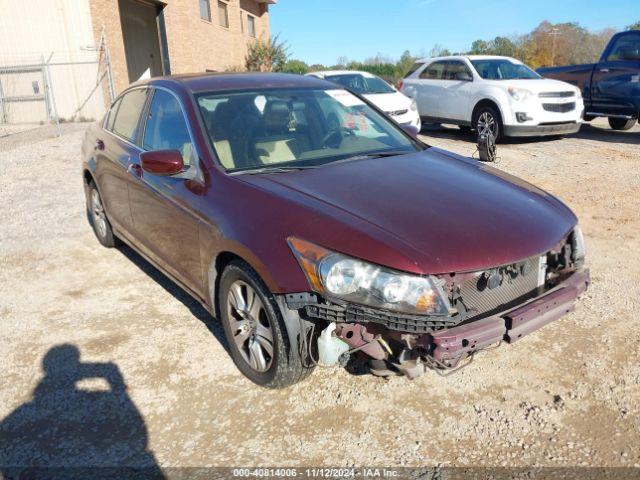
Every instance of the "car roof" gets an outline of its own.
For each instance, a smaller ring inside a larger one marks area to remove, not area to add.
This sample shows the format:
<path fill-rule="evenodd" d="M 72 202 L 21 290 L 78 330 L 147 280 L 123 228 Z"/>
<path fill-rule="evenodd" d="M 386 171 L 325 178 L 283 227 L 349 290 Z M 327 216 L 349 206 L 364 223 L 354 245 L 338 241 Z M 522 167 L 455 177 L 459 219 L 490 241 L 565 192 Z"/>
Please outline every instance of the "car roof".
<path fill-rule="evenodd" d="M 428 58 L 424 58 L 416 60 L 417 63 L 424 63 L 442 60 L 454 60 L 459 59 L 478 60 L 501 59 L 506 59 L 506 60 L 519 62 L 518 60 L 511 57 L 506 56 L 492 55 L 451 55 L 449 56 L 444 56 Z"/>
<path fill-rule="evenodd" d="M 311 76 L 315 76 L 319 75 L 323 77 L 337 75 L 347 75 L 352 74 L 361 75 L 372 78 L 377 76 L 369 72 L 364 71 L 350 70 L 327 70 L 325 71 L 321 71 L 311 72 L 307 75 Z"/>
<path fill-rule="evenodd" d="M 340 87 L 332 83 L 316 77 L 277 73 L 255 73 L 200 73 L 173 75 L 161 77 L 156 77 L 138 82 L 134 85 L 164 86 L 170 88 L 187 90 L 194 93 L 277 88 L 290 88 L 335 89 Z"/>

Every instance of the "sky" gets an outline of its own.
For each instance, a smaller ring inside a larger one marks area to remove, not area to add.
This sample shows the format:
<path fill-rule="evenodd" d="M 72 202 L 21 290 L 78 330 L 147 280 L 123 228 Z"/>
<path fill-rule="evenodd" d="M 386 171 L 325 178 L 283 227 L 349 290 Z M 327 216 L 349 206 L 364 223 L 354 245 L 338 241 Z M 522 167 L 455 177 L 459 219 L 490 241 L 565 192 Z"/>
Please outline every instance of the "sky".
<path fill-rule="evenodd" d="M 529 32 L 545 19 L 553 23 L 577 22 L 592 31 L 610 27 L 620 30 L 640 19 L 640 0 L 278 0 L 276 4 L 270 6 L 271 35 L 277 35 L 289 45 L 291 56 L 311 64 L 334 65 L 339 57 L 360 61 L 378 54 L 396 59 L 407 49 L 414 55 L 427 55 L 436 43 L 453 51 L 466 51 L 475 39 L 489 40 L 497 36 L 510 36 Z"/>

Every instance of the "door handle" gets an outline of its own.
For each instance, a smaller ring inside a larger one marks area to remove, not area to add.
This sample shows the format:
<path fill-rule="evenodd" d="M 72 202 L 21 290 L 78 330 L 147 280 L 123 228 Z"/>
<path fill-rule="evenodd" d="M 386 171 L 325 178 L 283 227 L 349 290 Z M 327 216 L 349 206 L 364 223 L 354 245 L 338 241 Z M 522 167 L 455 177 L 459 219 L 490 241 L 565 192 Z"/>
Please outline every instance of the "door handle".
<path fill-rule="evenodd" d="M 138 178 L 141 178 L 143 173 L 142 167 L 139 164 L 135 163 L 131 163 L 128 167 L 127 169 L 128 173 Z"/>
<path fill-rule="evenodd" d="M 94 147 L 95 150 L 104 150 L 105 148 L 104 142 L 102 140 L 98 139 L 95 144 Z"/>
<path fill-rule="evenodd" d="M 610 71 L 610 69 L 608 68 L 603 68 L 599 70 L 600 72 L 605 73 L 609 73 Z"/>

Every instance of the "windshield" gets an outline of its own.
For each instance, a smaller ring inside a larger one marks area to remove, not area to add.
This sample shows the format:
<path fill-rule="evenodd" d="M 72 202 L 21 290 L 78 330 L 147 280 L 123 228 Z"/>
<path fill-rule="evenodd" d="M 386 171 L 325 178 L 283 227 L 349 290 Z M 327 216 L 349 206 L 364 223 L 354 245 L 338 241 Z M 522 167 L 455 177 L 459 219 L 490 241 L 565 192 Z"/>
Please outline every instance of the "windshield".
<path fill-rule="evenodd" d="M 296 89 L 292 90 L 269 90 L 222 94 L 214 93 L 197 95 L 197 100 L 209 137 L 222 166 L 230 172 L 269 168 L 319 166 L 335 161 L 371 155 L 400 154 L 421 150 L 420 144 L 414 141 L 403 132 L 394 123 L 378 113 L 350 92 L 340 89 L 326 90 Z"/>
<path fill-rule="evenodd" d="M 477 73 L 484 79 L 489 80 L 504 80 L 527 79 L 541 79 L 539 75 L 524 64 L 514 63 L 506 59 L 485 59 L 481 60 L 470 60 Z"/>
<path fill-rule="evenodd" d="M 334 75 L 326 76 L 325 79 L 334 83 L 336 83 L 346 88 L 359 94 L 379 94 L 394 93 L 395 91 L 392 87 L 383 80 L 374 76 L 365 76 L 361 74 L 342 74 L 338 75 Z"/>

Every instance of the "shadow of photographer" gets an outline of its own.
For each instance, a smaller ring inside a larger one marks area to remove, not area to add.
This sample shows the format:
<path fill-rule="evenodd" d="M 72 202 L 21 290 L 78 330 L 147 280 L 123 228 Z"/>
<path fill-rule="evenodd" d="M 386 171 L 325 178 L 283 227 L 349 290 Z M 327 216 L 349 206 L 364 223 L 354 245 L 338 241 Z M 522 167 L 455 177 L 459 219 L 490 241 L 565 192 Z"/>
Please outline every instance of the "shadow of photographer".
<path fill-rule="evenodd" d="M 81 363 L 79 349 L 70 343 L 51 347 L 42 360 L 44 375 L 34 391 L 32 400 L 20 406 L 0 422 L 0 476 L 6 479 L 19 478 L 62 478 L 125 477 L 164 478 L 152 452 L 148 448 L 148 432 L 142 416 L 129 396 L 125 382 L 115 363 Z"/>

